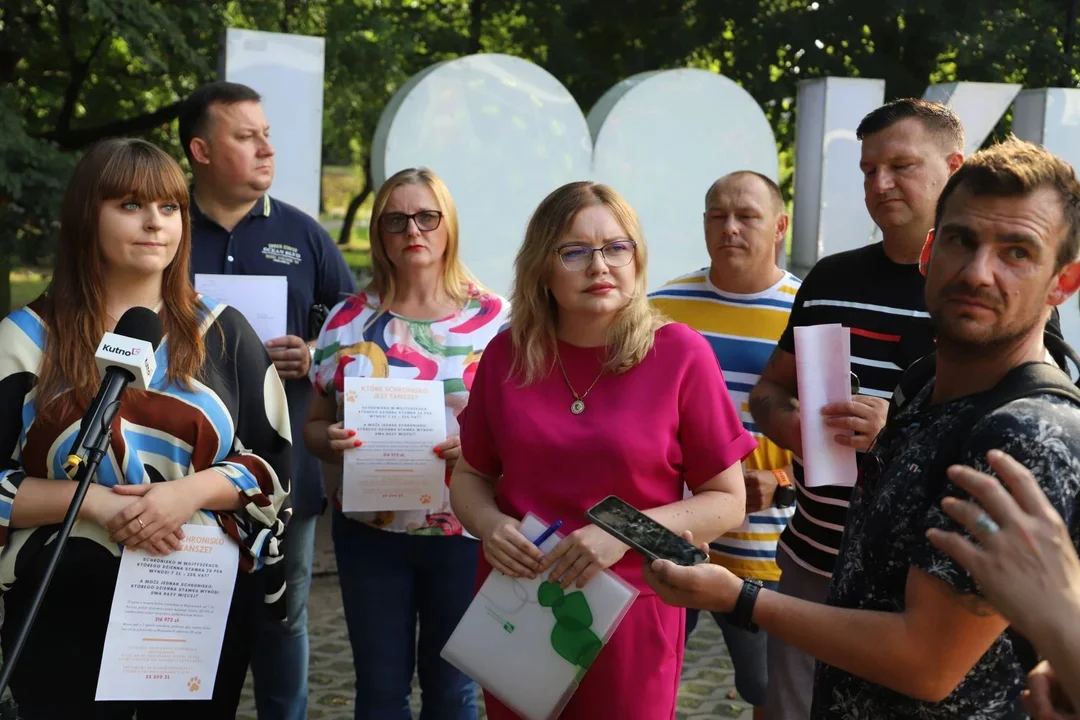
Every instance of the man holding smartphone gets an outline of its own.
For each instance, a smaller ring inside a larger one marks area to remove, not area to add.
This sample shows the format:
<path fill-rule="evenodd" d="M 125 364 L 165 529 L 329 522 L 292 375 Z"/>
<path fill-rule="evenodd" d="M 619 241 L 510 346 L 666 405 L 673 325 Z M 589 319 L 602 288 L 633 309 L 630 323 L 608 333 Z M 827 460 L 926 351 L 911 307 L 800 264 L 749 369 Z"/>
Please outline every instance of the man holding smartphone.
<path fill-rule="evenodd" d="M 1080 184 L 1067 162 L 1032 144 L 1012 139 L 975 154 L 950 178 L 938 200 L 933 231 L 918 263 L 926 278 L 925 300 L 938 339 L 932 378 L 915 373 L 904 378 L 894 398 L 887 426 L 862 462 L 833 579 L 825 603 L 758 589 L 716 566 L 678 567 L 659 560 L 646 569 L 646 580 L 666 602 L 732 613 L 733 622 L 752 629 L 757 626 L 819 660 L 813 686 L 812 720 L 856 718 L 920 718 L 926 720 L 1010 720 L 1021 717 L 1027 652 L 967 570 L 929 541 L 943 532 L 963 532 L 949 510 L 964 493 L 954 481 L 961 464 L 989 474 L 995 452 L 1005 452 L 1027 467 L 1067 526 L 1074 545 L 1080 535 L 1080 406 L 1041 380 L 1030 393 L 1014 394 L 1019 379 L 1036 375 L 1069 384 L 1072 379 L 1050 368 L 1045 339 L 1053 308 L 1070 299 L 1080 285 Z M 1001 542 L 1003 531 L 989 515 L 978 515 L 972 538 L 981 544 Z"/>
<path fill-rule="evenodd" d="M 742 423 L 758 439 L 758 448 L 744 463 L 747 515 L 742 525 L 710 544 L 711 560 L 731 570 L 738 577 L 759 582 L 764 587 L 775 590 L 781 575 L 776 563 L 777 541 L 794 511 L 794 490 L 790 483 L 792 454 L 768 440 L 757 429 L 747 409 L 748 393 L 761 374 L 786 325 L 800 280 L 777 266 L 789 223 L 780 189 L 770 178 L 747 170 L 720 177 L 709 189 L 705 197 L 704 233 L 711 266 L 673 280 L 649 296 L 653 304 L 673 320 L 694 327 L 708 339 L 723 370 L 729 393 L 741 412 Z M 735 685 L 741 697 L 755 707 L 754 718 L 762 718 L 768 678 L 766 633 L 751 633 L 731 624 L 722 613 L 713 615 L 724 636 L 735 671 Z M 696 626 L 698 610 L 688 609 L 686 638 Z"/>

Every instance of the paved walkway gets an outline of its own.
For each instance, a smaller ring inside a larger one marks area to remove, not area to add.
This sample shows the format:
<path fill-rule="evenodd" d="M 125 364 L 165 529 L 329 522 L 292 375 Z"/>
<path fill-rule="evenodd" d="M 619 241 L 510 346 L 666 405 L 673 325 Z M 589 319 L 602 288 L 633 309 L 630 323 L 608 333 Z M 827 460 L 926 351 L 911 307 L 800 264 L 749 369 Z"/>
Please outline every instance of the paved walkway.
<path fill-rule="evenodd" d="M 351 720 L 354 697 L 352 660 L 333 560 L 332 547 L 329 540 L 328 517 L 320 518 L 316 547 L 315 573 L 309 603 L 309 625 L 311 649 L 309 719 L 314 720 Z M 703 613 L 686 652 L 677 720 L 701 720 L 719 718 L 751 719 L 750 707 L 738 698 L 734 690 L 731 664 L 719 630 L 709 614 Z M 249 678 L 237 720 L 256 720 Z M 414 714 L 419 711 L 419 690 L 414 684 L 413 702 Z"/>

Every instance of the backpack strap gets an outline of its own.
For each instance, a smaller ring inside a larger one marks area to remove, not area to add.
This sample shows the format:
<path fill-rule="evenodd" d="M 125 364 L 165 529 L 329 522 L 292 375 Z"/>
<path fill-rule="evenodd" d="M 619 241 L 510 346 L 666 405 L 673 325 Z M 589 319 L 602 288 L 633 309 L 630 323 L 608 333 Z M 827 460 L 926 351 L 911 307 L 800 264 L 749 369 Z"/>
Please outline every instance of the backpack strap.
<path fill-rule="evenodd" d="M 1008 403 L 1027 397 L 1046 394 L 1059 396 L 1080 406 L 1080 389 L 1063 369 L 1044 362 L 1029 362 L 1012 369 L 992 390 L 987 393 L 979 404 L 978 417 L 982 418 Z M 1074 359 L 1076 354 L 1064 343 L 1063 346 Z M 1076 365 L 1080 368 L 1080 359 Z"/>
<path fill-rule="evenodd" d="M 936 375 L 936 353 L 931 353 L 914 362 L 902 375 L 894 391 L 889 405 L 886 426 L 892 421 L 901 408 L 918 394 Z"/>
<path fill-rule="evenodd" d="M 1038 395 L 1052 395 L 1064 398 L 1080 408 L 1080 390 L 1062 368 L 1043 362 L 1029 362 L 1013 369 L 987 394 L 979 404 L 975 414 L 976 422 L 1002 407 L 1017 400 Z M 1019 661 L 1025 672 L 1030 672 L 1040 661 L 1039 655 L 1029 640 L 1010 626 L 1006 631 Z M 959 461 L 967 436 L 962 434 L 957 441 L 948 444 L 947 451 L 939 455 L 945 463 L 937 465 L 937 476 L 943 478 L 945 469 L 951 464 Z M 1063 355 L 1072 360 L 1079 370 L 1080 365 L 1075 352 L 1062 340 L 1059 349 L 1064 350 Z"/>
<path fill-rule="evenodd" d="M 1080 389 L 1067 372 L 1066 360 L 1071 361 L 1080 376 L 1080 360 L 1075 351 L 1059 336 L 1047 331 L 1044 342 L 1051 354 L 1061 367 L 1042 362 L 1030 362 L 1014 368 L 993 388 L 984 395 L 975 412 L 976 422 L 999 408 L 1019 399 L 1039 395 L 1054 395 L 1065 399 L 1080 407 Z M 895 390 L 889 408 L 886 429 L 890 426 L 899 410 L 922 391 L 936 375 L 936 354 L 931 354 L 915 362 L 902 376 Z M 969 434 L 961 430 L 943 438 L 930 476 L 944 482 L 946 469 L 959 461 Z M 1040 661 L 1039 655 L 1030 642 L 1011 626 L 1005 631 L 1025 672 L 1030 672 Z"/>
<path fill-rule="evenodd" d="M 1080 358 L 1074 350 L 1064 339 L 1060 334 L 1048 327 L 1044 335 L 1044 344 L 1051 355 L 1063 371 L 1069 373 L 1068 365 L 1070 362 L 1077 371 L 1078 377 L 1080 377 Z"/>

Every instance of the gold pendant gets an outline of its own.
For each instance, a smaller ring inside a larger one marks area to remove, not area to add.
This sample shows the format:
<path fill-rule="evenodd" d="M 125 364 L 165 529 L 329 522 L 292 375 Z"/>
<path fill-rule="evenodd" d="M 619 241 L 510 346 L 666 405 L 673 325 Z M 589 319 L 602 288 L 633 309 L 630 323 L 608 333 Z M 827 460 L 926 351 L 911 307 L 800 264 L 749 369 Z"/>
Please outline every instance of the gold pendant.
<path fill-rule="evenodd" d="M 572 404 L 570 408 L 573 414 L 578 415 L 582 413 L 585 409 L 585 403 L 580 399 L 576 399 Z"/>

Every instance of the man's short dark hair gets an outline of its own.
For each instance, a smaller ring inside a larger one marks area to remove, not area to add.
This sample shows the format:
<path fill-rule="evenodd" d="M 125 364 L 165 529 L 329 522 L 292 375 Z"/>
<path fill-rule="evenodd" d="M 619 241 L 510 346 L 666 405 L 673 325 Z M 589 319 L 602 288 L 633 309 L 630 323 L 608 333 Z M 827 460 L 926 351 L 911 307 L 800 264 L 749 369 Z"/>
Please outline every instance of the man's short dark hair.
<path fill-rule="evenodd" d="M 261 95 L 250 87 L 242 84 L 224 81 L 219 81 L 202 85 L 194 90 L 184 102 L 179 117 L 179 135 L 183 150 L 190 163 L 194 164 L 190 148 L 193 137 L 200 137 L 206 132 L 210 117 L 210 107 L 215 104 L 231 105 L 242 102 L 261 102 Z"/>
<path fill-rule="evenodd" d="M 717 187 L 728 180 L 749 176 L 755 177 L 762 181 L 766 186 L 770 194 L 776 203 L 778 208 L 781 213 L 785 211 L 785 207 L 783 195 L 781 190 L 777 183 L 767 176 L 761 173 L 750 170 L 739 170 L 727 174 L 716 180 L 709 188 L 706 195 L 705 201 L 707 209 Z"/>
<path fill-rule="evenodd" d="M 1072 167 L 1069 163 L 1041 147 L 1010 135 L 1006 140 L 974 154 L 949 178 L 938 199 L 935 215 L 935 228 L 939 227 L 948 198 L 961 187 L 976 196 L 1016 197 L 1028 195 L 1043 187 L 1054 189 L 1061 203 L 1067 228 L 1066 237 L 1058 249 L 1055 272 L 1077 259 L 1080 249 L 1080 184 Z"/>
<path fill-rule="evenodd" d="M 856 136 L 860 141 L 885 130 L 897 123 L 908 118 L 917 118 L 929 132 L 940 138 L 944 147 L 951 152 L 964 152 L 965 140 L 963 126 L 958 116 L 943 104 L 912 98 L 903 98 L 892 101 L 873 110 L 862 119 L 856 131 Z"/>

